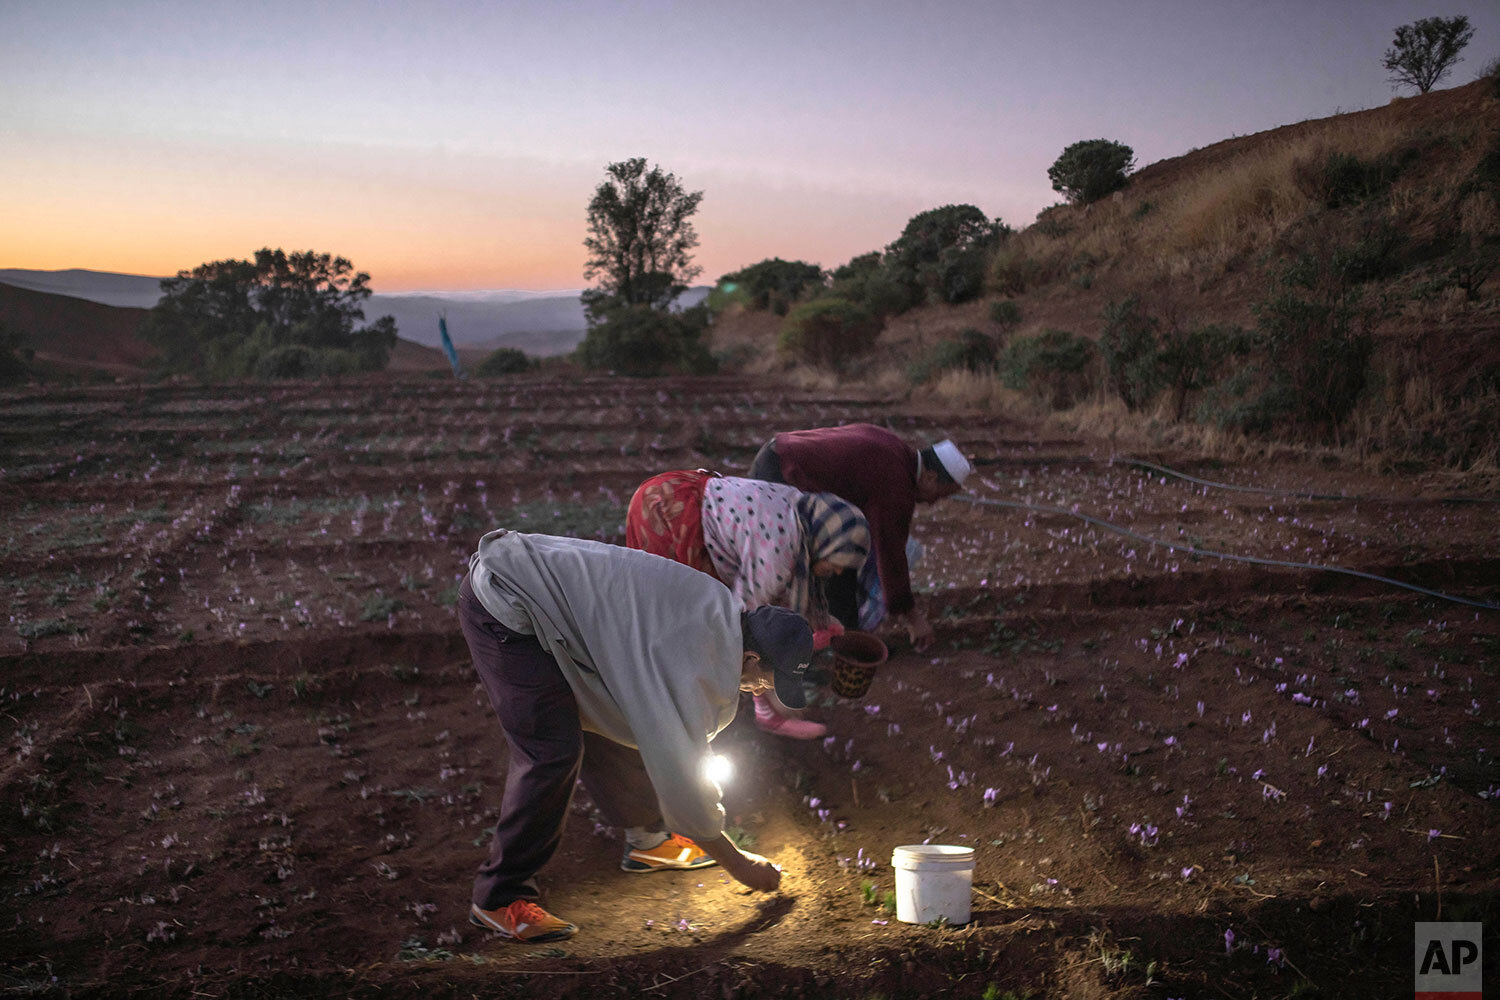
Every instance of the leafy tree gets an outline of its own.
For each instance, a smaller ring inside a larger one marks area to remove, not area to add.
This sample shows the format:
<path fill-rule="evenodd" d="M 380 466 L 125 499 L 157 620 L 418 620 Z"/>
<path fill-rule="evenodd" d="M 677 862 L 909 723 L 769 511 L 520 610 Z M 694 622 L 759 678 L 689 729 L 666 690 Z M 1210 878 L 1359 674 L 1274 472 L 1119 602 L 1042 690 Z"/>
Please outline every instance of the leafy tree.
<path fill-rule="evenodd" d="M 1180 421 L 1186 417 L 1188 394 L 1209 388 L 1222 377 L 1233 359 L 1246 357 L 1254 346 L 1254 336 L 1236 326 L 1210 325 L 1183 328 L 1175 325 L 1163 332 L 1157 357 L 1160 380 L 1172 391 L 1174 418 Z"/>
<path fill-rule="evenodd" d="M 715 291 L 722 289 L 726 295 L 733 297 L 742 296 L 751 309 L 772 310 L 778 315 L 785 315 L 792 304 L 808 289 L 822 288 L 826 273 L 817 265 L 800 261 L 785 261 L 778 257 L 764 260 L 741 270 L 724 275 L 719 281 Z"/>
<path fill-rule="evenodd" d="M 1408 85 L 1425 94 L 1449 72 L 1453 65 L 1460 61 L 1458 54 L 1472 38 L 1474 33 L 1467 17 L 1462 15 L 1450 18 L 1434 17 L 1420 19 L 1396 29 L 1392 47 L 1384 53 L 1383 67 L 1393 74 L 1389 79 L 1394 86 Z"/>
<path fill-rule="evenodd" d="M 482 377 L 488 377 L 512 374 L 520 374 L 530 371 L 538 366 L 536 361 L 519 349 L 511 347 L 500 347 L 491 352 L 475 369 L 475 375 Z"/>
<path fill-rule="evenodd" d="M 1066 147 L 1048 171 L 1053 189 L 1061 193 L 1073 204 L 1088 204 L 1124 187 L 1128 173 L 1134 166 L 1134 154 L 1132 148 L 1119 142 L 1103 139 L 1082 140 Z"/>
<path fill-rule="evenodd" d="M 703 193 L 686 191 L 675 176 L 655 165 L 648 171 L 645 158 L 632 158 L 607 165 L 605 181 L 597 187 L 587 209 L 589 235 L 583 243 L 589 254 L 584 273 L 586 279 L 599 279 L 599 286 L 585 291 L 583 298 L 592 323 L 618 307 L 666 310 L 702 269 L 691 264 L 690 251 L 699 244 L 692 222 Z"/>
<path fill-rule="evenodd" d="M 164 295 L 141 328 L 144 338 L 160 350 L 164 370 L 222 377 L 241 377 L 274 371 L 270 378 L 384 368 L 397 337 L 394 318 L 386 316 L 363 328 L 355 328 L 364 318 L 363 304 L 371 294 L 368 273 L 355 271 L 347 259 L 310 251 L 290 253 L 263 248 L 250 260 L 226 260 L 206 263 L 160 282 Z"/>
<path fill-rule="evenodd" d="M 617 305 L 591 318 L 588 331 L 574 356 L 583 367 L 612 371 L 628 376 L 649 376 L 665 373 L 703 374 L 714 371 L 716 364 L 703 339 L 708 323 L 709 313 L 703 305 L 676 312 L 644 305 Z"/>
<path fill-rule="evenodd" d="M 983 276 L 988 253 L 1010 230 L 997 220 L 992 221 L 974 206 L 965 204 L 944 206 L 920 213 L 909 221 L 901 236 L 886 249 L 884 262 L 894 279 L 910 291 L 909 305 L 914 305 L 930 294 L 945 303 L 956 304 L 976 297 L 983 291 Z"/>

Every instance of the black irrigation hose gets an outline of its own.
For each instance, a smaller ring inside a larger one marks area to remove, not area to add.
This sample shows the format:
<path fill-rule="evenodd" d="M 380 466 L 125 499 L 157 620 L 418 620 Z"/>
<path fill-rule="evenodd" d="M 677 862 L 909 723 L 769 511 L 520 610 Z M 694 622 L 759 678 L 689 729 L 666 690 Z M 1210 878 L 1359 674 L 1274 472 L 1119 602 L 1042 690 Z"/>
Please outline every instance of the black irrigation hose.
<path fill-rule="evenodd" d="M 1145 468 L 1175 478 L 1212 488 L 1264 495 L 1283 496 L 1300 499 L 1393 503 L 1409 502 L 1416 498 L 1385 497 L 1368 495 L 1329 494 L 1293 491 L 1271 488 L 1236 485 L 1202 479 L 1143 460 L 1126 457 L 1114 460 L 1120 464 Z M 1500 504 L 1500 498 L 1460 496 L 1433 498 L 1442 503 L 1467 503 Z"/>
<path fill-rule="evenodd" d="M 1222 553 L 1149 537 L 1095 517 L 1062 508 L 986 498 L 959 495 L 952 498 L 974 504 L 1062 515 L 1079 519 L 1114 533 L 1146 543 L 1194 555 L 1258 565 L 1343 574 L 1394 586 L 1448 601 L 1491 611 L 1500 611 L 1500 604 L 1474 600 L 1444 593 L 1401 581 L 1357 570 L 1308 563 Z"/>

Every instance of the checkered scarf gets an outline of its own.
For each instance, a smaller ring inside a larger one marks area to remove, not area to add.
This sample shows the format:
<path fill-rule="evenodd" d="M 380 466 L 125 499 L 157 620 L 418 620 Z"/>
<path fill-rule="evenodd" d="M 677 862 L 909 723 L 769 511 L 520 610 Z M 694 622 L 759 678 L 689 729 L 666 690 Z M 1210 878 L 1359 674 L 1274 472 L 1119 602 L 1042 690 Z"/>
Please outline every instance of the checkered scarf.
<path fill-rule="evenodd" d="M 868 523 L 859 508 L 830 493 L 804 493 L 799 496 L 795 505 L 802 532 L 803 557 L 797 560 L 793 578 L 788 587 L 789 606 L 805 615 L 817 605 L 818 617 L 827 618 L 827 611 L 812 584 L 811 568 L 817 561 L 828 560 L 839 570 L 856 570 L 861 577 L 860 624 L 866 620 L 866 601 L 872 597 L 878 601 L 878 583 L 873 593 L 865 584 L 867 574 L 876 564 L 871 555 L 871 539 Z"/>

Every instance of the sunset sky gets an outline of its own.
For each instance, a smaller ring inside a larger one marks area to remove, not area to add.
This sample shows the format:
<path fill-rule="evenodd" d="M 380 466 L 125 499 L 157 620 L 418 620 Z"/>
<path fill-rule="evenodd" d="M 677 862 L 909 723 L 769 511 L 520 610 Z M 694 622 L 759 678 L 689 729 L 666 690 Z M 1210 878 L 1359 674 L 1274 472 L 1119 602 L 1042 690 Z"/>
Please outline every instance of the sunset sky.
<path fill-rule="evenodd" d="M 1500 6 L 1489 0 L 1449 9 L 1403 0 L 1101 0 L 918 2 L 504 2 L 345 3 L 92 0 L 0 0 L 0 267 L 99 270 L 158 275 L 270 246 L 340 253 L 371 274 L 376 291 L 583 287 L 585 207 L 608 162 L 642 155 L 705 194 L 696 222 L 704 281 L 772 255 L 833 266 L 891 242 L 914 213 L 944 204 L 969 202 L 1019 228 L 1056 199 L 1045 172 L 1066 144 L 1100 136 L 1133 146 L 1140 166 L 1239 134 L 1386 103 L 1394 93 L 1379 62 L 1396 26 L 1426 16 L 1468 14 L 1476 37 L 1443 87 L 1470 82 L 1500 51 Z"/>

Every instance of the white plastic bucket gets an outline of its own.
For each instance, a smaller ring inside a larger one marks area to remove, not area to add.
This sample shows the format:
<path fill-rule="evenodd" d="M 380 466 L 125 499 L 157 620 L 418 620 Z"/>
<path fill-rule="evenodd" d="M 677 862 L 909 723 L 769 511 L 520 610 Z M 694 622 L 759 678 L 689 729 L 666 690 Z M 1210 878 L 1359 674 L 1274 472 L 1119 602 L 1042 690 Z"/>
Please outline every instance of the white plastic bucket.
<path fill-rule="evenodd" d="M 953 925 L 967 924 L 970 920 L 974 848 L 949 845 L 920 844 L 899 846 L 893 849 L 892 866 L 895 872 L 896 914 L 898 921 L 924 925 L 940 918 Z"/>

